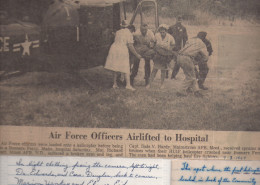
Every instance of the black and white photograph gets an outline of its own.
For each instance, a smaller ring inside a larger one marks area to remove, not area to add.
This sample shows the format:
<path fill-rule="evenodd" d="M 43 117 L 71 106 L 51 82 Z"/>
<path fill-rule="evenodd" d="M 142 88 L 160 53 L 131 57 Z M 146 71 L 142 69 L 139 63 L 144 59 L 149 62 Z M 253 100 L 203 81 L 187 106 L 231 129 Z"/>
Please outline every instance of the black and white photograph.
<path fill-rule="evenodd" d="M 63 127 L 144 129 L 179 130 L 249 131 L 260 131 L 260 29 L 260 0 L 92 0 L 0 0 L 0 124 L 18 126 Z"/>

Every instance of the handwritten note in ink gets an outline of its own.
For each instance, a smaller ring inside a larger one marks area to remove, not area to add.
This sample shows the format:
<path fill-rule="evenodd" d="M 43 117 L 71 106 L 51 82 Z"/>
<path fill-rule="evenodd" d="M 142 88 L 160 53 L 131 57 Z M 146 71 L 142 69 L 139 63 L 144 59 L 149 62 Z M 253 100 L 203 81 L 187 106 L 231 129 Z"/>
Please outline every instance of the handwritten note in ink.
<path fill-rule="evenodd" d="M 260 185 L 260 161 L 234 161 L 208 160 L 210 161 L 204 160 L 199 161 L 193 160 L 172 160 L 172 185 L 176 184 L 179 185 L 196 185 L 194 184 L 213 185 Z"/>
<path fill-rule="evenodd" d="M 0 178 L 1 185 L 170 185 L 170 175 L 171 161 L 167 160 L 151 159 L 136 159 L 114 158 L 90 158 L 68 157 L 25 157 L 1 156 L 0 159 L 1 169 Z"/>

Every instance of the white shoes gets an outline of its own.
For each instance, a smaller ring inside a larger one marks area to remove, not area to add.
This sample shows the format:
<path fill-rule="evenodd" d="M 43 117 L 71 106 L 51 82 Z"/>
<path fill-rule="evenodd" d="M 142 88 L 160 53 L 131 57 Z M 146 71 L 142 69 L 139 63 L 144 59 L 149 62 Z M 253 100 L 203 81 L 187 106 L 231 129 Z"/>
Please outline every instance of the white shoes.
<path fill-rule="evenodd" d="M 126 86 L 125 88 L 132 91 L 133 91 L 137 90 L 131 86 Z M 113 87 L 113 89 L 118 89 L 119 88 L 117 84 L 114 84 Z"/>
<path fill-rule="evenodd" d="M 137 90 L 131 86 L 126 86 L 126 89 L 133 91 Z"/>
<path fill-rule="evenodd" d="M 114 84 L 113 87 L 113 89 L 115 89 L 119 88 L 117 84 Z"/>

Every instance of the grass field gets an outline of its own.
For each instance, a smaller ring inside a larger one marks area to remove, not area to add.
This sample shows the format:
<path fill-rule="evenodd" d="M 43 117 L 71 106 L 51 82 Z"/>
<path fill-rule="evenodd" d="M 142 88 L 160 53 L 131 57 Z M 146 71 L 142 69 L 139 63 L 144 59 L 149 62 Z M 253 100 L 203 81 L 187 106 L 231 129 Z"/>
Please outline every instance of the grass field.
<path fill-rule="evenodd" d="M 58 73 L 36 72 L 27 73 L 19 77 L 5 80 L 0 82 L 0 119 L 1 125 L 59 126 L 121 128 L 159 129 L 206 130 L 231 130 L 260 131 L 260 55 L 259 51 L 260 45 L 259 27 L 235 27 L 225 26 L 207 27 L 187 26 L 190 38 L 200 30 L 206 30 L 213 44 L 214 53 L 209 62 L 210 71 L 205 84 L 210 89 L 202 92 L 205 97 L 197 98 L 192 96 L 184 97 L 177 97 L 176 93 L 181 87 L 184 76 L 181 70 L 176 80 L 167 79 L 165 83 L 166 88 L 162 90 L 158 88 L 160 74 L 158 74 L 153 87 L 148 90 L 144 87 L 144 79 L 143 64 L 140 65 L 139 73 L 136 79 L 136 91 L 132 92 L 123 88 L 117 89 L 112 89 L 112 73 L 100 67 L 81 71 L 80 75 L 88 80 L 96 87 L 95 91 L 90 90 L 89 85 L 66 73 Z"/>

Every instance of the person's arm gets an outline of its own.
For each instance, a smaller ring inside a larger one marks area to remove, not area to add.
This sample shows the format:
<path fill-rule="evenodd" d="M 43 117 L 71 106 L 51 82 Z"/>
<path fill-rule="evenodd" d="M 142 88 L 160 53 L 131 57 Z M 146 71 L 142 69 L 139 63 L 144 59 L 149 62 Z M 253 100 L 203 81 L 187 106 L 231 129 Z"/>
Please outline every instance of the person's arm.
<path fill-rule="evenodd" d="M 134 45 L 138 44 L 139 43 L 139 39 L 137 35 L 133 35 Z"/>
<path fill-rule="evenodd" d="M 151 40 L 149 44 L 150 49 L 151 48 L 154 48 L 155 44 L 155 41 L 153 40 Z"/>
<path fill-rule="evenodd" d="M 199 42 L 197 43 L 199 44 L 198 47 L 199 48 L 200 48 L 197 54 L 198 54 L 199 58 L 199 61 L 202 62 L 207 62 L 208 58 L 209 54 L 208 56 L 207 48 L 205 44 L 202 40 L 198 39 Z"/>
<path fill-rule="evenodd" d="M 156 46 L 161 48 L 164 49 L 168 50 L 169 49 L 169 45 L 168 45 L 164 43 L 157 42 L 156 45 Z"/>
<path fill-rule="evenodd" d="M 132 54 L 133 54 L 140 60 L 142 58 L 140 54 L 137 53 L 132 43 L 129 43 L 127 44 L 128 48 Z"/>
<path fill-rule="evenodd" d="M 156 44 L 156 46 L 166 50 L 173 50 L 174 46 L 173 44 L 169 44 L 171 45 L 164 43 L 158 43 L 160 44 Z"/>
<path fill-rule="evenodd" d="M 139 60 L 142 58 L 141 55 L 138 54 L 135 49 L 133 44 L 134 44 L 133 34 L 129 31 L 130 32 L 126 32 L 126 35 L 125 35 L 127 39 L 127 46 L 131 53 L 135 55 Z"/>
<path fill-rule="evenodd" d="M 206 52 L 200 51 L 199 51 L 195 57 L 195 60 L 198 62 L 202 62 L 203 63 L 208 61 L 208 55 L 204 53 Z"/>
<path fill-rule="evenodd" d="M 209 56 L 211 56 L 213 52 L 212 46 L 210 41 L 206 39 L 205 38 L 205 42 L 204 42 L 206 45 Z"/>
<path fill-rule="evenodd" d="M 168 30 L 168 32 L 169 34 L 173 35 L 173 26 L 170 26 Z"/>
<path fill-rule="evenodd" d="M 161 39 L 161 37 L 160 33 L 156 33 L 155 36 L 155 43 L 156 47 L 158 47 L 164 49 L 168 49 L 168 45 L 164 43 Z"/>
<path fill-rule="evenodd" d="M 156 45 L 155 44 L 156 41 L 154 33 L 150 30 L 150 34 L 149 32 L 150 36 L 150 40 L 149 47 L 152 48 Z"/>
<path fill-rule="evenodd" d="M 170 35 L 169 34 L 170 38 L 170 45 L 169 50 L 173 50 L 175 47 L 175 39 Z"/>
<path fill-rule="evenodd" d="M 183 47 L 184 47 L 188 39 L 187 31 L 185 27 L 184 26 L 183 33 Z"/>

